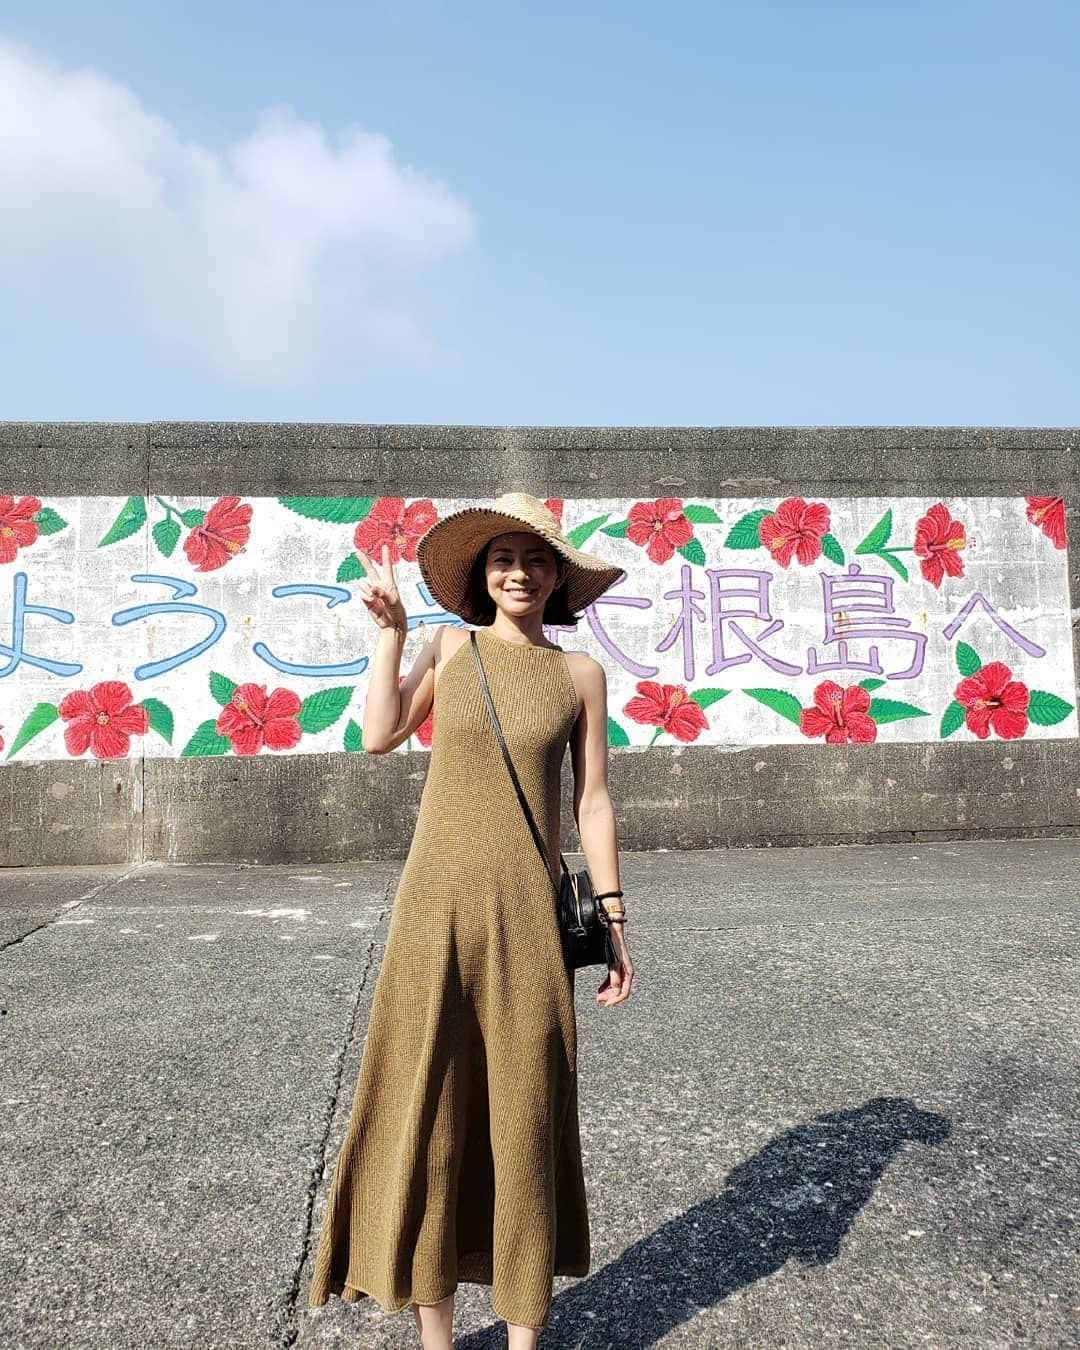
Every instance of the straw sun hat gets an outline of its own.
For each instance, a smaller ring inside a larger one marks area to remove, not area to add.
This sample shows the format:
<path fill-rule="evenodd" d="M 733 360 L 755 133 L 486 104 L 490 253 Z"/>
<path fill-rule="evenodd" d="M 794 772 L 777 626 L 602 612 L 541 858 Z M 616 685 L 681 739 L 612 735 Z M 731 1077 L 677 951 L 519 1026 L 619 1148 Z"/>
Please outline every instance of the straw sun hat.
<path fill-rule="evenodd" d="M 468 506 L 439 519 L 417 542 L 417 560 L 422 577 L 436 602 L 473 624 L 482 620 L 473 613 L 468 596 L 468 582 L 472 566 L 487 541 L 504 532 L 528 529 L 546 540 L 567 562 L 565 587 L 568 608 L 576 613 L 592 602 L 624 575 L 624 569 L 574 546 L 561 531 L 552 512 L 536 497 L 524 492 L 507 492 L 499 496 L 492 507 Z"/>

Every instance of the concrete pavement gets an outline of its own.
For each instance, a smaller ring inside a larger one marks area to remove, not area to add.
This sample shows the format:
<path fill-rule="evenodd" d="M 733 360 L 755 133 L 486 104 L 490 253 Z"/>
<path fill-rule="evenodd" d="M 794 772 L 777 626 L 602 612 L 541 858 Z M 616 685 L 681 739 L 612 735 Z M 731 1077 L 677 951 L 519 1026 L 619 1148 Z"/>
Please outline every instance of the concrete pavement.
<path fill-rule="evenodd" d="M 629 1003 L 612 1011 L 594 1005 L 599 972 L 577 974 L 582 1139 L 592 1225 L 593 1271 L 582 1280 L 560 1279 L 543 1347 L 1062 1346 L 1080 1344 L 1076 1242 L 1080 1156 L 1076 951 L 1080 839 L 621 855 L 637 981 Z M 329 1175 L 345 1129 L 400 862 L 358 864 L 37 869 L 0 871 L 0 1077 L 3 1136 L 0 1193 L 0 1345 L 15 1347 L 416 1347 L 411 1312 L 387 1316 L 370 1300 L 309 1310 L 305 1293 Z M 472 1350 L 506 1343 L 485 1288 L 464 1283 L 458 1291 L 457 1343 Z"/>

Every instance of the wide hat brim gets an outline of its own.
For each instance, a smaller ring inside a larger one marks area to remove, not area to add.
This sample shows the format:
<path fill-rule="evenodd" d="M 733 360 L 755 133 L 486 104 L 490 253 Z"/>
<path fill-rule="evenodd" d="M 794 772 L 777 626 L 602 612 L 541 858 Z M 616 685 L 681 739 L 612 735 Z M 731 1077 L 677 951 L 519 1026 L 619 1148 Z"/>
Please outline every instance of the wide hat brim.
<path fill-rule="evenodd" d="M 487 542 L 500 533 L 528 529 L 544 538 L 568 563 L 565 586 L 568 609 L 577 613 L 593 602 L 625 574 L 625 569 L 574 546 L 559 529 L 554 517 L 540 501 L 528 494 L 508 493 L 498 498 L 496 507 L 470 506 L 454 511 L 436 522 L 417 542 L 417 561 L 423 579 L 436 602 L 471 623 L 481 623 L 481 616 L 473 611 L 468 594 L 468 581 L 476 557 Z"/>

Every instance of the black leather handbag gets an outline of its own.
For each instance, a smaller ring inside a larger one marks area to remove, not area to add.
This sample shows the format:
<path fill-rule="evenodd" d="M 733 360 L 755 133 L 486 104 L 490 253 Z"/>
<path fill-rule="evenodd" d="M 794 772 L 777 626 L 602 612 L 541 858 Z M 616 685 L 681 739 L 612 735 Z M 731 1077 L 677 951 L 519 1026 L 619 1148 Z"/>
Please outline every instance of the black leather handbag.
<path fill-rule="evenodd" d="M 560 883 L 555 883 L 551 874 L 543 842 L 512 763 L 495 710 L 476 641 L 475 631 L 470 631 L 470 640 L 489 714 L 519 801 L 546 870 L 553 883 L 564 959 L 568 970 L 597 964 L 618 967 L 619 961 L 611 939 L 611 926 L 603 906 L 594 898 L 594 888 L 587 868 L 571 874 L 560 852 L 561 874 Z"/>

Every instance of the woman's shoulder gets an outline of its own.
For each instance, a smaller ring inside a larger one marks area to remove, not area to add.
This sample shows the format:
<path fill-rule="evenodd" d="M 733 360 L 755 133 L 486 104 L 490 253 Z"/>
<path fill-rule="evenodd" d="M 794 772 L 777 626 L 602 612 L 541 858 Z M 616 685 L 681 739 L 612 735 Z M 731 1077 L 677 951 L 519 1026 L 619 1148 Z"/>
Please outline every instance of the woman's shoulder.
<path fill-rule="evenodd" d="M 607 699 L 606 673 L 602 664 L 587 653 L 579 651 L 564 651 L 568 669 L 576 691 L 579 711 L 587 704 L 602 703 Z"/>
<path fill-rule="evenodd" d="M 601 663 L 584 651 L 565 651 L 564 654 L 574 670 L 587 679 L 599 680 L 605 678 L 605 668 Z"/>
<path fill-rule="evenodd" d="M 434 665 L 437 678 L 449 661 L 469 640 L 469 628 L 447 625 L 440 625 L 433 636 L 434 656 Z"/>
<path fill-rule="evenodd" d="M 437 660 L 444 661 L 454 654 L 458 648 L 469 640 L 470 628 L 454 625 L 444 624 L 439 626 L 437 632 L 437 646 L 436 650 Z"/>

